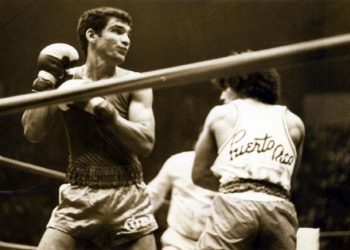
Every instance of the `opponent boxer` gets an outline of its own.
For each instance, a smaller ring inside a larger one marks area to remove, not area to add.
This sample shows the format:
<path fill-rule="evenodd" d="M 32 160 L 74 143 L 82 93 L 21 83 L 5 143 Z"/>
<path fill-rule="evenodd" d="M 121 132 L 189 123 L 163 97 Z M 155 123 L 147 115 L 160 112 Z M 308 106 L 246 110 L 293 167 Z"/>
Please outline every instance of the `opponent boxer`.
<path fill-rule="evenodd" d="M 206 250 L 225 249 L 285 249 L 294 250 L 296 246 L 296 234 L 298 225 L 296 212 L 294 206 L 289 200 L 291 184 L 301 159 L 305 131 L 303 121 L 286 107 L 276 104 L 279 97 L 280 78 L 275 68 L 258 72 L 232 76 L 217 80 L 222 88 L 222 97 L 229 101 L 225 104 L 214 107 L 207 116 L 202 133 L 200 135 L 195 148 L 196 156 L 192 176 L 194 183 L 203 187 L 214 190 L 219 190 L 219 194 L 213 200 L 211 213 L 207 222 L 206 227 L 197 244 L 196 249 Z"/>

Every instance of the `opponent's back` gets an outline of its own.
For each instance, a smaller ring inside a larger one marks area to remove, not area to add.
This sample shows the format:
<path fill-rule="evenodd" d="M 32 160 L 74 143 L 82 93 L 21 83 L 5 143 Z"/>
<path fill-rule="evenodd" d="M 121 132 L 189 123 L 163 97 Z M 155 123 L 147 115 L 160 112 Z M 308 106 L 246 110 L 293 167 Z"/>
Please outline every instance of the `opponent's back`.
<path fill-rule="evenodd" d="M 290 128 L 294 128 L 291 119 L 286 119 L 287 108 L 279 105 L 271 105 L 258 102 L 252 99 L 238 99 L 226 105 L 225 110 L 221 110 L 222 119 L 217 119 L 212 125 L 212 129 L 218 144 L 218 157 L 212 169 L 217 175 L 222 177 L 221 183 L 229 182 L 237 178 L 264 180 L 283 186 L 286 190 L 290 190 L 291 177 L 297 160 L 297 148 L 295 144 L 296 140 L 291 138 Z M 226 111 L 227 115 L 223 115 Z M 290 123 L 288 127 L 287 121 Z"/>

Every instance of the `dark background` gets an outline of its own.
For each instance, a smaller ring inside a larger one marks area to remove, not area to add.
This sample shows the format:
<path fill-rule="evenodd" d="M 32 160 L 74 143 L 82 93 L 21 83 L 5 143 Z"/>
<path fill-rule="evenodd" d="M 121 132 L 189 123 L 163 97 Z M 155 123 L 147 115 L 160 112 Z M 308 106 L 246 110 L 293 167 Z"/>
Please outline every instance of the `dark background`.
<path fill-rule="evenodd" d="M 0 0 L 0 96 L 5 97 L 28 93 L 36 73 L 36 58 L 41 49 L 50 43 L 65 42 L 79 49 L 75 30 L 79 15 L 86 9 L 107 5 L 119 7 L 129 12 L 133 17 L 132 47 L 123 67 L 136 71 L 143 72 L 227 56 L 230 51 L 259 50 L 346 33 L 350 25 L 350 1 L 293 1 L 226 1 L 222 0 L 212 1 L 143 1 L 129 0 L 125 1 L 39 0 Z M 350 103 L 346 101 L 350 90 L 348 49 L 341 51 L 324 51 L 311 58 L 302 57 L 291 65 L 278 68 L 282 78 L 282 103 L 306 121 L 307 135 L 302 169 L 294 186 L 293 200 L 298 210 L 300 227 L 319 227 L 321 231 L 349 230 L 350 219 L 348 215 L 349 203 L 349 188 L 350 142 L 349 138 Z M 156 175 L 163 162 L 172 154 L 190 149 L 197 137 L 198 129 L 212 106 L 218 103 L 219 92 L 208 81 L 154 91 L 154 110 L 156 122 L 156 146 L 151 156 L 143 161 L 146 182 Z M 34 245 L 38 243 L 53 208 L 57 202 L 57 190 L 60 182 L 8 168 L 3 166 L 0 170 L 0 240 Z M 65 172 L 67 154 L 65 137 L 60 122 L 55 125 L 44 141 L 33 145 L 24 140 L 20 123 L 21 113 L 0 116 L 0 155 Z M 349 237 L 321 237 L 321 249 L 345 249 L 349 244 Z M 327 98 L 342 95 L 342 99 L 326 106 L 319 102 L 308 102 L 312 96 L 317 96 L 327 104 Z M 158 234 L 164 229 L 166 210 L 165 206 L 157 215 L 161 227 Z M 327 119 L 327 109 L 332 113 L 332 119 Z"/>

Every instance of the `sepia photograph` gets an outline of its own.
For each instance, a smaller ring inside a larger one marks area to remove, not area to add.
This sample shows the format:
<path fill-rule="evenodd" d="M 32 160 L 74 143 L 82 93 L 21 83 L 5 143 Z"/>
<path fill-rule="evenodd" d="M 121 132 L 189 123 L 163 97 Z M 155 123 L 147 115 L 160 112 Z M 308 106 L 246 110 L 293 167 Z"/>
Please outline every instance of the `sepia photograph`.
<path fill-rule="evenodd" d="M 342 0 L 0 0 L 0 250 L 302 250 L 348 250 L 350 246 L 350 1 Z"/>

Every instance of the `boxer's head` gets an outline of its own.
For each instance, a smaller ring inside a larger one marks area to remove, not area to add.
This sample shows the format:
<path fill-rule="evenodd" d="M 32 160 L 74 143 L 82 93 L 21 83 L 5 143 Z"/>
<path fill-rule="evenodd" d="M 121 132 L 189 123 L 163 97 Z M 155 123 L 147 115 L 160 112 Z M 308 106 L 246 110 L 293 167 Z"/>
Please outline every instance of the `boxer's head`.
<path fill-rule="evenodd" d="M 91 28 L 96 34 L 101 35 L 102 30 L 104 29 L 111 18 L 114 18 L 119 21 L 125 24 L 131 28 L 132 24 L 132 20 L 130 14 L 120 9 L 111 7 L 102 7 L 88 10 L 83 13 L 80 17 L 77 28 L 79 42 L 84 53 L 87 54 L 88 43 L 87 36 L 86 32 Z"/>

